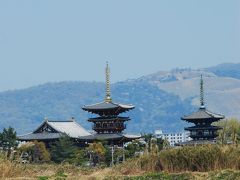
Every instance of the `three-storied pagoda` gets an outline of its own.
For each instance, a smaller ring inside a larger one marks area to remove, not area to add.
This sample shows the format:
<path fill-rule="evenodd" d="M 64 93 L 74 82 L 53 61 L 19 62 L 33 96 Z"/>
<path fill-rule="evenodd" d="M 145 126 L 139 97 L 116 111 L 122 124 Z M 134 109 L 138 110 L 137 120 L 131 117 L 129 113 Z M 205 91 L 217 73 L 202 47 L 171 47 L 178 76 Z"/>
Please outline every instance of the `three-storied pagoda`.
<path fill-rule="evenodd" d="M 128 135 L 123 133 L 124 129 L 126 129 L 126 125 L 125 122 L 130 120 L 130 118 L 128 117 L 123 117 L 118 115 L 125 112 L 126 112 L 135 108 L 133 105 L 127 105 L 116 103 L 113 102 L 111 97 L 110 88 L 110 70 L 107 62 L 106 71 L 106 94 L 105 101 L 96 104 L 83 106 L 82 109 L 91 113 L 98 115 L 97 117 L 92 118 L 88 119 L 88 121 L 93 123 L 92 129 L 97 133 L 95 133 L 89 136 L 82 137 L 85 141 L 91 142 L 97 140 L 103 140 L 108 141 L 109 144 L 113 144 L 116 145 L 139 138 L 140 138 L 140 136 L 134 135 Z"/>
<path fill-rule="evenodd" d="M 221 127 L 212 125 L 212 123 L 220 120 L 224 118 L 224 116 L 219 114 L 213 113 L 207 110 L 204 103 L 204 96 L 203 79 L 201 74 L 200 87 L 200 107 L 198 111 L 190 115 L 182 117 L 181 119 L 186 121 L 190 123 L 194 123 L 195 124 L 194 126 L 185 128 L 185 130 L 190 131 L 190 137 L 194 140 L 181 144 L 196 144 L 209 143 L 213 143 L 216 141 L 214 141 L 217 136 L 217 131 L 222 128 Z"/>

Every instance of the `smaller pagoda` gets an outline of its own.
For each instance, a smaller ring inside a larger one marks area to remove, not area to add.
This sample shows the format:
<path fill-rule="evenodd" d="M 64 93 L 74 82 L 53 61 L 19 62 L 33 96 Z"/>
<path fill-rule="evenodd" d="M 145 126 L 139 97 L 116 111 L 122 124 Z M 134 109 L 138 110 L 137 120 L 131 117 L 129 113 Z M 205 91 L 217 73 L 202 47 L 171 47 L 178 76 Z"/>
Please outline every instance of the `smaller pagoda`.
<path fill-rule="evenodd" d="M 113 102 L 111 97 L 110 88 L 110 70 L 107 61 L 106 69 L 105 74 L 106 72 L 106 93 L 105 100 L 102 102 L 95 104 L 90 105 L 86 105 L 82 107 L 83 110 L 97 115 L 97 117 L 92 118 L 88 119 L 88 121 L 93 123 L 92 129 L 96 132 L 92 134 L 93 135 L 82 137 L 85 141 L 91 142 L 97 140 L 104 140 L 109 142 L 109 144 L 113 144 L 115 145 L 130 141 L 136 139 L 140 138 L 142 136 L 124 134 L 123 132 L 126 128 L 126 126 L 125 122 L 130 120 L 130 118 L 128 117 L 119 116 L 119 114 L 126 112 L 135 108 L 133 105 L 128 105 L 116 103 Z"/>
<path fill-rule="evenodd" d="M 219 114 L 214 113 L 207 110 L 204 103 L 204 89 L 203 85 L 204 85 L 202 74 L 201 76 L 200 83 L 200 107 L 198 111 L 193 113 L 190 115 L 182 117 L 181 119 L 190 123 L 194 123 L 195 125 L 194 126 L 185 128 L 185 130 L 190 131 L 190 137 L 194 140 L 181 144 L 194 144 L 211 143 L 215 143 L 215 140 L 218 135 L 217 132 L 222 127 L 212 125 L 213 122 L 216 122 L 224 118 L 224 116 Z"/>

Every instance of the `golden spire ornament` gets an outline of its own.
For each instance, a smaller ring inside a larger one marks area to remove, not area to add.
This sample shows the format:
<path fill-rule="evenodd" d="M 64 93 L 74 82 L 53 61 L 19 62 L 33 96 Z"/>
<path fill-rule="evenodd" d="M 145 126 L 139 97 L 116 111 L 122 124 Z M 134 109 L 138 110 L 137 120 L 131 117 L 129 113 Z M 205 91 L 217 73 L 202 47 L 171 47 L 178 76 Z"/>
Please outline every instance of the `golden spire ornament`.
<path fill-rule="evenodd" d="M 106 93 L 105 102 L 109 102 L 108 103 L 112 102 L 110 88 L 110 69 L 107 61 L 106 64 L 106 72 L 105 70 L 106 76 Z"/>

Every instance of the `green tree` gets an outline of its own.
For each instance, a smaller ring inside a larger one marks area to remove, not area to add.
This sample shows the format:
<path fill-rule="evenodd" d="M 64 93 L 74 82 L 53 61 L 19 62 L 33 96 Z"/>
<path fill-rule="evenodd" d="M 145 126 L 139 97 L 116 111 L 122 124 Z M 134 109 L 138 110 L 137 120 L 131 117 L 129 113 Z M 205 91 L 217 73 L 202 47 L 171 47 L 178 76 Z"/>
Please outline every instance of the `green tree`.
<path fill-rule="evenodd" d="M 232 144 L 238 145 L 239 134 L 240 130 L 240 122 L 236 119 L 232 119 L 229 121 L 229 125 L 231 136 L 231 141 L 234 143 Z"/>
<path fill-rule="evenodd" d="M 103 162 L 105 161 L 104 157 L 105 158 L 106 149 L 101 142 L 93 142 L 95 143 L 90 143 L 88 148 L 87 149 L 88 152 L 90 156 L 90 160 L 93 164 L 93 166 L 96 166 L 98 163 Z"/>
<path fill-rule="evenodd" d="M 19 150 L 20 153 L 22 158 L 27 154 L 27 160 L 30 162 L 38 163 L 41 162 L 46 162 L 50 161 L 50 154 L 46 148 L 45 144 L 42 142 L 35 141 L 33 142 L 29 142 L 20 146 L 18 150 Z"/>
<path fill-rule="evenodd" d="M 125 155 L 127 159 L 130 158 L 137 157 L 135 156 L 139 155 L 139 153 L 144 151 L 145 147 L 146 146 L 137 140 L 135 140 L 127 144 L 127 146 L 125 148 Z"/>
<path fill-rule="evenodd" d="M 228 130 L 229 132 L 228 127 L 228 122 L 227 120 L 223 120 L 221 121 L 216 123 L 216 125 L 220 126 L 221 128 L 222 126 L 222 129 L 218 131 L 218 135 L 217 140 L 218 140 L 220 144 L 225 145 L 223 144 L 227 144 L 228 138 Z"/>
<path fill-rule="evenodd" d="M 87 161 L 88 163 L 88 158 L 86 149 L 79 149 L 74 152 L 74 157 L 72 162 L 76 165 L 85 166 L 86 166 Z"/>
<path fill-rule="evenodd" d="M 60 139 L 50 145 L 50 152 L 51 158 L 54 162 L 58 163 L 67 162 L 73 163 L 74 162 L 75 154 L 76 150 L 77 152 L 77 147 L 76 147 L 74 142 L 69 136 L 65 135 L 63 135 Z"/>
<path fill-rule="evenodd" d="M 145 134 L 141 137 L 143 137 L 145 142 L 146 142 L 145 151 L 145 153 L 157 153 L 163 149 L 166 149 L 169 145 L 168 141 L 164 139 L 160 138 L 156 138 L 153 134 Z"/>
<path fill-rule="evenodd" d="M 217 139 L 222 144 L 226 144 L 230 142 L 236 145 L 238 145 L 240 140 L 240 124 L 239 120 L 233 118 L 233 119 L 222 120 L 222 121 L 215 123 L 217 125 L 221 127 L 222 127 L 222 129 L 218 131 L 218 135 L 219 135 Z"/>
<path fill-rule="evenodd" d="M 4 128 L 2 133 L 0 133 L 0 146 L 2 147 L 3 151 L 6 151 L 7 153 L 7 157 L 9 158 L 11 154 L 12 153 L 10 152 L 16 148 L 18 144 L 17 142 L 17 138 L 16 131 L 11 127 L 7 128 Z"/>
<path fill-rule="evenodd" d="M 145 134 L 141 137 L 143 137 L 145 142 L 146 142 L 146 147 L 147 153 L 150 152 L 151 152 L 152 144 L 152 138 L 154 137 L 153 134 Z"/>
<path fill-rule="evenodd" d="M 105 164 L 108 166 L 110 166 L 112 162 L 112 147 L 111 147 L 108 145 L 104 145 L 106 152 L 105 150 L 105 155 L 104 160 L 105 158 Z"/>

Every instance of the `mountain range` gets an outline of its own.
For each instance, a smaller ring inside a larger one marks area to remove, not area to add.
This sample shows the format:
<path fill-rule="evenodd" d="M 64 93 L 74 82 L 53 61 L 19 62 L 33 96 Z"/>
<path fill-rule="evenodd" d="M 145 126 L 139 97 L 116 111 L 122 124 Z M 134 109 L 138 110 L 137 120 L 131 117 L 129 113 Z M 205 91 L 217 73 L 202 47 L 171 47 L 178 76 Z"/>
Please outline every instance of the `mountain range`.
<path fill-rule="evenodd" d="M 233 117 L 240 118 L 240 64 L 235 64 L 227 63 L 208 68 L 201 69 L 179 68 L 169 71 L 161 71 L 135 79 L 132 79 L 112 84 L 111 88 L 113 101 L 121 103 L 132 104 L 136 106 L 135 109 L 123 115 L 130 116 L 132 120 L 127 123 L 127 132 L 140 133 L 152 132 L 156 129 L 161 129 L 165 132 L 177 132 L 182 131 L 185 126 L 190 125 L 180 120 L 182 116 L 197 110 L 199 103 L 199 78 L 202 73 L 204 80 L 205 99 L 207 108 L 212 112 L 223 114 L 228 118 Z M 103 101 L 105 93 L 105 84 L 100 82 L 96 82 L 68 81 L 70 82 L 49 83 L 20 90 L 5 91 L 0 93 L 0 129 L 11 126 L 16 129 L 18 134 L 26 133 L 32 131 L 46 118 L 53 120 L 65 120 L 73 117 L 86 129 L 91 130 L 91 124 L 86 120 L 94 115 L 85 112 L 80 108 L 84 105 L 91 104 Z"/>

